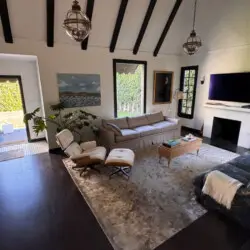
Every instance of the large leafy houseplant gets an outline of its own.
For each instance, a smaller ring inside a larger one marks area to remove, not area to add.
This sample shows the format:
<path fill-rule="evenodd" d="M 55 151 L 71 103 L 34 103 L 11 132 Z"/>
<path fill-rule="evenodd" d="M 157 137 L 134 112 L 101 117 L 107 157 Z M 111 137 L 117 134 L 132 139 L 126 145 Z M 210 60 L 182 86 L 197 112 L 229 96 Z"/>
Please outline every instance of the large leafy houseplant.
<path fill-rule="evenodd" d="M 46 117 L 41 117 L 43 116 L 38 115 L 40 108 L 35 109 L 32 113 L 26 113 L 24 116 L 24 122 L 28 124 L 28 121 L 33 121 L 33 131 L 37 134 L 47 129 L 47 123 L 54 124 L 57 128 L 57 133 L 64 129 L 68 129 L 72 132 L 77 134 L 80 136 L 80 140 L 82 139 L 82 135 L 81 130 L 85 127 L 90 127 L 96 136 L 98 132 L 98 128 L 92 122 L 97 119 L 97 116 L 83 110 L 77 110 L 70 112 L 65 113 L 64 110 L 65 108 L 62 102 L 54 105 L 50 105 L 50 108 L 54 113 Z"/>

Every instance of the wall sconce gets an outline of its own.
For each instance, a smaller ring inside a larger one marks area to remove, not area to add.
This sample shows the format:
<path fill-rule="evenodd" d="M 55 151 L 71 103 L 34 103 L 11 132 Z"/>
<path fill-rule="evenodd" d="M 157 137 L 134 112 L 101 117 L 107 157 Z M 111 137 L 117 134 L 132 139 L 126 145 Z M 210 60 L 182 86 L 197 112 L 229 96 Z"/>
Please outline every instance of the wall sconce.
<path fill-rule="evenodd" d="M 200 81 L 202 86 L 205 82 L 205 76 L 204 76 L 202 77 L 201 77 Z"/>

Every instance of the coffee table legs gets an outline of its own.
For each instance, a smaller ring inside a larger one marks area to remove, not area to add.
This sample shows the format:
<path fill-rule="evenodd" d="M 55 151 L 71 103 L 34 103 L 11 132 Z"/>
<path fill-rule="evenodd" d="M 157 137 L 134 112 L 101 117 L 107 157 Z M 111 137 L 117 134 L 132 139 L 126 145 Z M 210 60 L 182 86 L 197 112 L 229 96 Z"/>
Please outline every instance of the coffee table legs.
<path fill-rule="evenodd" d="M 168 167 L 170 167 L 171 161 L 171 159 L 168 159 Z"/>
<path fill-rule="evenodd" d="M 171 158 L 167 158 L 168 164 L 167 166 L 170 167 L 171 162 Z M 159 156 L 159 163 L 161 163 L 161 158 L 163 157 Z"/>

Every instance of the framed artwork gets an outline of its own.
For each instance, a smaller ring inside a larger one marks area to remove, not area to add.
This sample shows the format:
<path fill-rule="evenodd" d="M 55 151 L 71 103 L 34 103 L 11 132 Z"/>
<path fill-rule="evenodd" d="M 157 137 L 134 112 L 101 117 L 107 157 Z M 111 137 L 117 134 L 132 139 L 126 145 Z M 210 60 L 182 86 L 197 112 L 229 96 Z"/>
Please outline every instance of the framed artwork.
<path fill-rule="evenodd" d="M 96 74 L 57 74 L 59 91 L 60 102 L 63 102 L 66 108 L 80 107 L 99 106 L 101 105 L 101 101 L 100 80 L 100 75 Z"/>
<path fill-rule="evenodd" d="M 171 103 L 172 101 L 172 92 L 173 78 L 173 74 L 175 73 L 168 71 L 154 71 L 154 89 L 153 104 L 164 104 Z"/>

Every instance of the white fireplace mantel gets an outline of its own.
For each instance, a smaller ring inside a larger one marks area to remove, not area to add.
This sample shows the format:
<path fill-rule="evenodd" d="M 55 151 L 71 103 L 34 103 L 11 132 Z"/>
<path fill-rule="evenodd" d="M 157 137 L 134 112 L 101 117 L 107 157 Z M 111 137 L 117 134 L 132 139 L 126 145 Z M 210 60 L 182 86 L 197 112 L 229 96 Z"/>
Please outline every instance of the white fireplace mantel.
<path fill-rule="evenodd" d="M 213 105 L 205 104 L 204 107 L 206 108 L 210 108 L 219 109 L 228 110 L 240 112 L 250 113 L 250 109 L 244 108 L 233 106 L 229 106 L 217 105 Z"/>
<path fill-rule="evenodd" d="M 211 138 L 213 123 L 214 116 L 215 117 L 234 120 L 241 121 L 241 125 L 238 143 L 238 147 L 239 146 L 246 148 L 250 148 L 250 109 L 243 108 L 239 107 L 234 107 L 218 105 L 213 105 L 205 104 L 204 107 L 205 107 L 204 124 L 204 130 L 203 132 L 205 137 Z"/>

